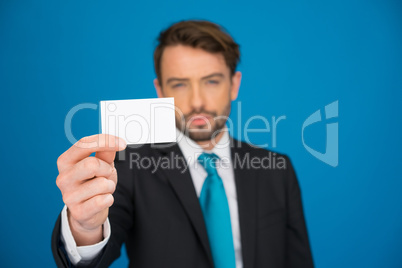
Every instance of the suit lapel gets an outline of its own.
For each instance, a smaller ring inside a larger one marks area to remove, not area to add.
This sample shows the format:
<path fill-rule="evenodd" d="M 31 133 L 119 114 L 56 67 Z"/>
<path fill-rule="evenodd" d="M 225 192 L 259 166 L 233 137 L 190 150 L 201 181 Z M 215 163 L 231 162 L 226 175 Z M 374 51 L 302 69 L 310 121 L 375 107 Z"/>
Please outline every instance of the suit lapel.
<path fill-rule="evenodd" d="M 162 168 L 162 170 L 166 175 L 170 184 L 175 192 L 191 222 L 198 236 L 210 262 L 213 266 L 213 261 L 208 239 L 206 228 L 202 212 L 192 179 L 188 169 L 184 172 L 172 163 L 171 163 L 173 168 L 167 170 Z M 168 148 L 158 149 L 163 154 L 173 153 L 175 157 L 176 156 L 185 160 L 183 155 L 180 149 L 177 144 L 175 144 Z M 184 163 L 179 163 L 182 165 Z"/>
<path fill-rule="evenodd" d="M 231 152 L 234 170 L 235 181 L 236 185 L 240 227 L 241 244 L 243 256 L 243 264 L 244 268 L 248 268 L 253 267 L 254 263 L 255 246 L 256 242 L 257 206 L 257 184 L 256 171 L 247 167 L 247 165 L 241 169 L 241 165 L 247 155 L 247 148 L 240 148 L 248 145 L 232 139 L 231 140 Z"/>
<path fill-rule="evenodd" d="M 242 163 L 248 152 L 245 144 L 231 138 L 231 152 L 237 195 L 239 218 L 243 263 L 244 268 L 253 267 L 255 259 L 257 215 L 257 175 L 255 170 L 245 167 L 241 168 L 240 163 Z M 188 168 L 184 173 L 174 165 L 170 170 L 162 169 L 165 173 L 172 187 L 179 199 L 194 228 L 196 233 L 200 240 L 210 262 L 213 266 L 213 262 L 206 229 L 202 212 Z M 177 144 L 168 148 L 158 149 L 162 154 L 174 153 L 173 155 L 185 159 Z"/>

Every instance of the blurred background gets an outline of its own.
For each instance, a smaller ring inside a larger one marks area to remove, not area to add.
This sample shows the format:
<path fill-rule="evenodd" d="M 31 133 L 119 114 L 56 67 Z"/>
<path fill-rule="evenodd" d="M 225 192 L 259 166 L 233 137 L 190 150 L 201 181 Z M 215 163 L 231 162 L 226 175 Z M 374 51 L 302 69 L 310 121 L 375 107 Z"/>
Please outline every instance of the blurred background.
<path fill-rule="evenodd" d="M 316 267 L 325 268 L 352 267 L 402 267 L 402 219 L 401 176 L 397 169 L 401 160 L 401 140 L 402 40 L 402 2 L 385 0 L 313 1 L 127 1 L 36 1 L 2 0 L 0 4 L 0 89 L 2 102 L 0 106 L 2 183 L 0 198 L 0 267 L 31 267 L 33 263 L 42 267 L 55 267 L 50 248 L 51 233 L 56 219 L 63 206 L 61 195 L 55 183 L 57 173 L 56 158 L 71 145 L 65 134 L 64 124 L 67 113 L 76 105 L 87 103 L 98 106 L 100 100 L 131 99 L 156 97 L 152 82 L 155 77 L 152 54 L 159 31 L 182 19 L 206 19 L 223 25 L 241 46 L 242 59 L 238 69 L 243 75 L 239 99 L 232 105 L 233 136 L 245 140 L 243 129 L 249 117 L 257 115 L 268 119 L 284 117 L 277 125 L 275 139 L 272 131 L 250 133 L 247 139 L 255 144 L 268 144 L 269 149 L 289 155 L 295 167 L 302 191 L 306 220 Z M 76 138 L 99 133 L 99 109 L 82 109 L 75 114 L 72 121 L 72 133 Z M 326 153 L 328 123 L 338 127 L 337 138 L 328 139 L 329 146 L 339 144 L 331 152 L 332 166 L 315 157 L 306 148 L 305 144 L 317 152 Z M 303 144 L 302 131 L 305 120 L 316 111 L 321 111 L 322 120 L 305 128 Z M 337 101 L 338 117 L 326 119 L 325 106 Z M 123 248 L 122 256 L 112 267 L 126 267 L 128 262 Z M 249 128 L 264 128 L 263 120 L 249 122 Z"/>

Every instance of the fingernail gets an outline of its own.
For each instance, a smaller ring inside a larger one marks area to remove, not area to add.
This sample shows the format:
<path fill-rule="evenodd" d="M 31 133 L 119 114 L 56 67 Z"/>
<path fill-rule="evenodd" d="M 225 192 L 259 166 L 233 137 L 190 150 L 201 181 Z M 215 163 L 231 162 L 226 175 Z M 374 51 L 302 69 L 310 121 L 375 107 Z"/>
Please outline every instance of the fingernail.
<path fill-rule="evenodd" d="M 123 150 L 124 149 L 126 148 L 127 144 L 124 139 L 120 138 L 119 137 L 117 141 L 119 149 Z"/>

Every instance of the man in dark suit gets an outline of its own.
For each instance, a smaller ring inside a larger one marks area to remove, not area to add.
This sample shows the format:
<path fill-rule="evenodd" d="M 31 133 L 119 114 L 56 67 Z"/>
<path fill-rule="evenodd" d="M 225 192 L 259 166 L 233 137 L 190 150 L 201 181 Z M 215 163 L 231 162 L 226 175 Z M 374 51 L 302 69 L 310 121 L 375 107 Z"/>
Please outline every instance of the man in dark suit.
<path fill-rule="evenodd" d="M 159 97 L 175 97 L 178 143 L 127 147 L 123 140 L 109 135 L 96 135 L 83 138 L 59 157 L 58 162 L 59 175 L 56 182 L 62 193 L 65 206 L 56 223 L 52 238 L 53 255 L 59 267 L 77 266 L 106 267 L 119 257 L 121 245 L 125 243 L 131 267 L 200 267 L 232 268 L 271 267 L 313 267 L 313 263 L 303 213 L 300 191 L 295 173 L 288 157 L 238 141 L 230 137 L 225 126 L 232 102 L 236 99 L 240 85 L 241 75 L 236 68 L 240 55 L 238 46 L 228 34 L 218 25 L 205 21 L 183 21 L 173 25 L 160 34 L 154 56 L 156 75 L 154 83 Z M 114 152 L 126 149 L 115 158 Z M 95 151 L 95 157 L 89 157 Z"/>

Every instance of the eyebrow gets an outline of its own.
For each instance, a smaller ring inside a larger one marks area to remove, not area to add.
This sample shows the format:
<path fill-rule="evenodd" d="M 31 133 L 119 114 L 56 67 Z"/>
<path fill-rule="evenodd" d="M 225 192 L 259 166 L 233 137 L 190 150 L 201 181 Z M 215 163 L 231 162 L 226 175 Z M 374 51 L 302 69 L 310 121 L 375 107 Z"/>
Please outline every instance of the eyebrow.
<path fill-rule="evenodd" d="M 175 81 L 181 82 L 190 80 L 187 78 L 182 78 L 172 77 L 167 80 L 166 84 L 168 84 Z M 221 73 L 212 73 L 212 74 L 202 77 L 201 80 L 210 79 L 208 78 L 217 77 L 223 78 L 225 76 Z"/>

